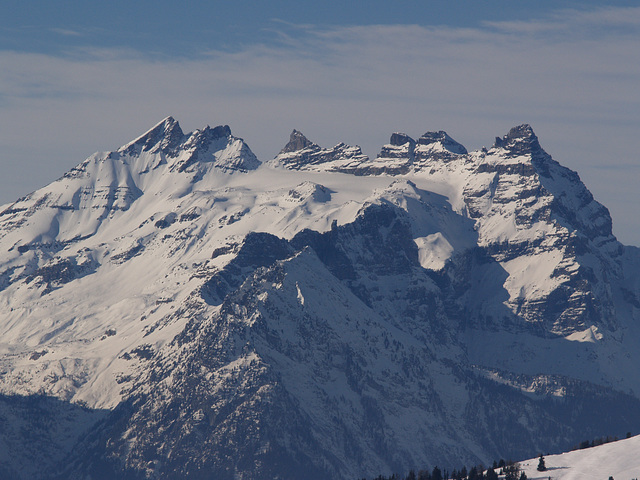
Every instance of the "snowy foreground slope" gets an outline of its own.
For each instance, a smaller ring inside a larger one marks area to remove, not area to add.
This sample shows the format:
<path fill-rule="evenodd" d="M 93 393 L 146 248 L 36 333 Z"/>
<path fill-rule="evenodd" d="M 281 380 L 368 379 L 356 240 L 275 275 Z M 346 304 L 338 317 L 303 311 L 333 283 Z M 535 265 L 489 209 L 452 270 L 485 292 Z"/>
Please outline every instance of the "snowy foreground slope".
<path fill-rule="evenodd" d="M 550 477 L 555 480 L 607 479 L 612 476 L 615 480 L 630 480 L 640 478 L 640 435 L 630 438 L 582 450 L 577 450 L 557 455 L 545 456 L 545 464 L 548 469 L 544 472 L 536 471 L 540 459 L 536 458 L 520 462 L 521 468 L 530 480 L 545 480 Z"/>
<path fill-rule="evenodd" d="M 610 213 L 594 199 L 575 173 L 561 166 L 543 150 L 529 125 L 515 127 L 489 150 L 470 152 L 444 132 L 428 132 L 417 140 L 396 132 L 374 160 L 348 144 L 323 149 L 295 130 L 278 157 L 263 164 L 226 125 L 185 134 L 171 116 L 117 151 L 95 154 L 51 184 L 0 209 L 0 474 L 9 478 L 354 478 L 430 465 L 484 464 L 496 458 L 525 458 L 540 451 L 561 451 L 585 438 L 640 430 L 640 249 L 621 245 L 612 234 Z"/>

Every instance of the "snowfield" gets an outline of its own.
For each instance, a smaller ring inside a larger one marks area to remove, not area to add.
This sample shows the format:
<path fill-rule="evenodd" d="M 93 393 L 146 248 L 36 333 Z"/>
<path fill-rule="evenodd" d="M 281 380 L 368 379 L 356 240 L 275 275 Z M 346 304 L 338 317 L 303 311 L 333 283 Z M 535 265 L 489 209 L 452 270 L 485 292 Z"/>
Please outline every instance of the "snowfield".
<path fill-rule="evenodd" d="M 543 472 L 536 471 L 540 459 L 536 458 L 520 462 L 521 467 L 530 480 L 544 480 L 550 478 L 554 480 L 607 480 L 610 476 L 617 480 L 632 480 L 640 477 L 640 435 L 587 449 L 573 451 L 557 455 L 544 456 L 547 471 Z"/>

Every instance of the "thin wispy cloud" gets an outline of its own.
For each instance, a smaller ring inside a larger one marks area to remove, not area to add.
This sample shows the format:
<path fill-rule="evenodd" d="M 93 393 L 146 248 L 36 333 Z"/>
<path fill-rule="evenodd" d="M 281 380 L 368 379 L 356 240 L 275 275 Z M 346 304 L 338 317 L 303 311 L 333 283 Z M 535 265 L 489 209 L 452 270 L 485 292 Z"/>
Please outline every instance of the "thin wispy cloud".
<path fill-rule="evenodd" d="M 557 41 L 557 38 L 549 37 L 550 33 L 573 39 L 580 38 L 593 38 L 600 35 L 611 36 L 619 36 L 624 33 L 640 33 L 640 7 L 631 7 L 621 8 L 603 7 L 592 10 L 565 9 L 549 14 L 546 18 L 530 21 L 513 21 L 483 22 L 484 26 L 492 28 L 499 32 L 535 35 L 544 41 Z"/>
<path fill-rule="evenodd" d="M 313 141 L 329 146 L 341 141 L 360 144 L 369 155 L 375 155 L 391 132 L 400 130 L 416 137 L 428 130 L 444 129 L 471 149 L 491 144 L 494 136 L 504 134 L 512 125 L 531 122 L 547 150 L 561 162 L 579 171 L 599 199 L 613 210 L 615 226 L 617 206 L 600 197 L 597 168 L 637 163 L 640 144 L 637 133 L 640 122 L 640 53 L 639 42 L 640 8 L 564 11 L 537 21 L 489 23 L 480 28 L 427 27 L 416 25 L 383 25 L 323 28 L 275 22 L 269 27 L 276 31 L 270 42 L 250 45 L 232 52 L 209 50 L 190 58 L 154 57 L 132 50 L 84 48 L 56 56 L 0 51 L 0 93 L 1 169 L 14 168 L 16 161 L 46 164 L 20 194 L 50 181 L 94 151 L 116 148 L 170 113 L 188 130 L 210 124 L 230 123 L 234 134 L 244 137 L 262 160 L 270 159 L 284 144 L 292 127 L 303 130 Z M 628 223 L 623 232 L 626 240 L 640 244 L 640 223 Z M 0 204 L 18 196 L 15 187 L 4 184 L 0 190 Z M 620 182 L 629 182 L 622 168 L 612 170 Z"/>
<path fill-rule="evenodd" d="M 64 36 L 80 37 L 84 35 L 83 34 L 77 31 L 68 29 L 60 28 L 51 28 L 50 31 L 57 34 Z"/>

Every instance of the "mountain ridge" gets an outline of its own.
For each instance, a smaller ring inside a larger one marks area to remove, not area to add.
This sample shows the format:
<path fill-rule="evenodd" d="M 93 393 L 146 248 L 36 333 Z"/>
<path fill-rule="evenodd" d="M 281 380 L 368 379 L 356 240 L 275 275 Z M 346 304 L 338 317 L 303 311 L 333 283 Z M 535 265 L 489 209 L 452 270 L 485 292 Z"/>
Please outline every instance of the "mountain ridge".
<path fill-rule="evenodd" d="M 80 414 L 77 442 L 60 470 L 63 479 L 95 475 L 106 465 L 117 475 L 196 478 L 203 469 L 228 479 L 240 472 L 248 478 L 294 478 L 301 469 L 308 478 L 353 478 L 425 464 L 487 461 L 499 455 L 523 456 L 537 449 L 562 449 L 572 438 L 601 435 L 602 421 L 625 432 L 640 423 L 640 377 L 636 370 L 640 311 L 639 250 L 621 245 L 612 233 L 610 212 L 596 201 L 577 175 L 548 156 L 529 125 L 514 127 L 490 149 L 469 152 L 443 131 L 428 132 L 416 140 L 396 132 L 374 160 L 345 143 L 323 149 L 295 129 L 279 155 L 263 164 L 226 125 L 184 133 L 175 119 L 168 117 L 117 151 L 93 155 L 55 182 L 5 207 L 0 216 L 0 395 L 44 395 L 109 413 L 99 424 Z M 595 412 L 609 406 L 608 414 L 594 424 L 571 411 Z"/>

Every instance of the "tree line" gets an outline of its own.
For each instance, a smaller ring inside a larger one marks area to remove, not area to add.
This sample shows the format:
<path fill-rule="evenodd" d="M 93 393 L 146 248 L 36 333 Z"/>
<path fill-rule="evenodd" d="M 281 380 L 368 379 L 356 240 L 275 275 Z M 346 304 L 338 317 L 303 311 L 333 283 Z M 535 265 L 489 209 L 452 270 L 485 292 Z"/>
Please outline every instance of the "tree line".
<path fill-rule="evenodd" d="M 596 438 L 590 441 L 586 440 L 582 441 L 580 444 L 575 446 L 571 448 L 571 451 L 589 448 L 617 441 L 620 439 L 616 436 L 612 437 L 613 436 L 602 437 Z M 630 438 L 632 436 L 631 432 L 627 432 L 626 438 Z"/>

